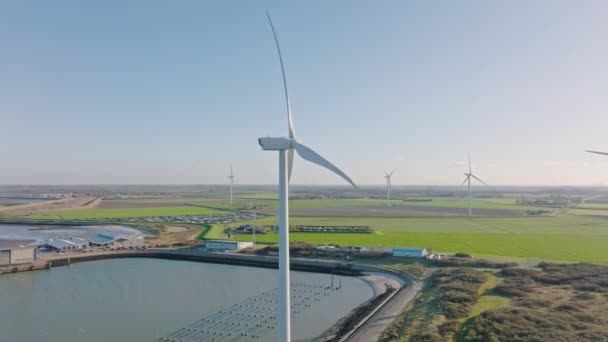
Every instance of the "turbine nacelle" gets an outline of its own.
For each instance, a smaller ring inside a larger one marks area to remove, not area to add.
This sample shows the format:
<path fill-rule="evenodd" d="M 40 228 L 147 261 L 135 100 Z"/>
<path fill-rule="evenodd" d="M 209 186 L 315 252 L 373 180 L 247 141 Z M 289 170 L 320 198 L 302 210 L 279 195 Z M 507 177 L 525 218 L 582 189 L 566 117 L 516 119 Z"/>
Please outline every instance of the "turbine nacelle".
<path fill-rule="evenodd" d="M 285 137 L 264 137 L 258 139 L 259 144 L 263 150 L 271 150 L 275 151 L 295 149 L 296 145 L 296 141 L 293 139 Z"/>

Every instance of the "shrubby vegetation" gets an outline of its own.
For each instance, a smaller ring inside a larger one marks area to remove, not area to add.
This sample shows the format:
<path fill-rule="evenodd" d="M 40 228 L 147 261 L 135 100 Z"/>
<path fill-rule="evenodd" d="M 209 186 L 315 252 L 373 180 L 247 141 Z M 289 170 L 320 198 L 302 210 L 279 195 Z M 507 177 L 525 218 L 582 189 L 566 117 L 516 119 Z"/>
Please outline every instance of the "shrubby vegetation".
<path fill-rule="evenodd" d="M 436 259 L 428 260 L 428 263 L 434 266 L 443 267 L 467 267 L 490 268 L 494 268 L 501 269 L 506 267 L 510 267 L 517 266 L 517 264 L 513 262 L 492 261 L 492 260 L 479 259 L 456 257 L 446 257 L 448 258 Z"/>
<path fill-rule="evenodd" d="M 441 341 L 450 340 L 460 325 L 460 320 L 468 316 L 479 295 L 478 292 L 481 286 L 486 282 L 487 274 L 479 270 L 460 268 L 455 269 L 442 269 L 433 274 L 423 292 L 415 301 L 410 309 L 403 312 L 387 330 L 384 337 L 384 341 Z"/>
<path fill-rule="evenodd" d="M 519 341 L 604 341 L 608 336 L 608 266 L 589 264 L 566 264 L 542 263 L 535 269 L 522 268 L 509 265 L 501 270 L 497 277 L 487 278 L 487 273 L 472 269 L 460 268 L 439 270 L 429 280 L 427 285 L 410 307 L 405 310 L 385 332 L 384 341 L 453 341 L 480 342 Z M 495 298 L 505 299 L 491 302 Z M 464 258 L 469 261 L 476 260 Z"/>
<path fill-rule="evenodd" d="M 482 313 L 471 321 L 467 328 L 464 340 L 472 342 L 483 341 L 604 341 L 608 336 L 608 266 L 585 264 L 561 264 L 541 263 L 538 270 L 509 267 L 502 270 L 507 279 L 495 288 L 495 292 L 511 298 L 512 307 L 496 310 L 490 310 Z"/>

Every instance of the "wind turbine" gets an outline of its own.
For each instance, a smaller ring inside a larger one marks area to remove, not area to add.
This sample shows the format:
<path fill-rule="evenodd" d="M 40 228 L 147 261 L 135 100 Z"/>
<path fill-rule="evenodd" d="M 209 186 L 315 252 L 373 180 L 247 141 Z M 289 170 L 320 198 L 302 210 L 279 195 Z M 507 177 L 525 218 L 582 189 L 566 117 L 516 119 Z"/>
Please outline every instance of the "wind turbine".
<path fill-rule="evenodd" d="M 473 178 L 485 185 L 487 185 L 486 183 L 472 173 L 470 155 L 468 155 L 468 164 L 469 166 L 468 171 L 465 175 L 465 179 L 461 185 L 461 186 L 465 184 L 466 183 L 468 183 L 468 215 L 472 217 L 472 201 L 471 182 L 471 178 Z"/>
<path fill-rule="evenodd" d="M 585 150 L 585 152 L 587 152 L 597 154 L 604 155 L 608 156 L 608 152 L 604 152 L 589 150 Z"/>
<path fill-rule="evenodd" d="M 395 171 L 395 169 L 389 173 L 385 171 L 384 171 L 387 184 L 387 207 L 390 207 L 390 192 L 392 183 L 391 182 L 391 178 L 393 174 Z"/>
<path fill-rule="evenodd" d="M 232 164 L 230 167 L 230 174 L 228 177 L 228 178 L 230 182 L 230 204 L 232 207 L 233 201 L 233 190 L 234 178 Z"/>
<path fill-rule="evenodd" d="M 295 131 L 290 107 L 286 77 L 279 43 L 274 26 L 268 13 L 266 12 L 273 34 L 281 67 L 287 114 L 289 137 L 267 137 L 259 138 L 258 143 L 264 151 L 277 151 L 279 155 L 279 251 L 278 319 L 279 323 L 278 341 L 287 342 L 291 341 L 290 300 L 290 292 L 289 219 L 288 186 L 293 166 L 294 149 L 303 159 L 321 166 L 330 170 L 357 188 L 354 182 L 343 172 L 327 160 L 311 149 L 300 142 L 295 136 Z"/>

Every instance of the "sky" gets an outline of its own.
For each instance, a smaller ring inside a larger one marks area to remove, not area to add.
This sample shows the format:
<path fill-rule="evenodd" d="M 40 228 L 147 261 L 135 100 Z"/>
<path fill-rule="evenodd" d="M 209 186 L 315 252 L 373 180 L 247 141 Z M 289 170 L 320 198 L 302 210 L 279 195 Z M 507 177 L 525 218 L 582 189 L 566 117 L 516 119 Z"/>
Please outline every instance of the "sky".
<path fill-rule="evenodd" d="M 288 135 L 280 67 L 265 9 L 271 13 L 283 52 L 296 131 L 299 139 L 341 168 L 360 185 L 383 184 L 385 171 L 395 168 L 394 185 L 459 185 L 464 178 L 467 154 L 471 154 L 475 173 L 490 185 L 608 185 L 608 157 L 583 153 L 585 149 L 608 150 L 608 46 L 606 42 L 608 1 L 295 1 L 23 1 L 0 1 L 0 184 L 224 184 L 232 163 L 237 184 L 276 184 L 278 171 L 277 153 L 260 150 L 257 137 Z M 343 184 L 342 180 L 328 171 L 296 158 L 291 182 L 295 184 Z"/>

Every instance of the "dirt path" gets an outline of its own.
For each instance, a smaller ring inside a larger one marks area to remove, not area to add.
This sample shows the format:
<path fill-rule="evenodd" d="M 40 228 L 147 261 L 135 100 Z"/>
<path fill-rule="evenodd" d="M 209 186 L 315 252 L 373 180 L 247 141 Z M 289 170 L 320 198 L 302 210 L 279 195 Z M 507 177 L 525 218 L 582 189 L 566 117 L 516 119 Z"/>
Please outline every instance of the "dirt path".
<path fill-rule="evenodd" d="M 365 342 L 379 341 L 383 333 L 386 329 L 400 313 L 406 305 L 408 305 L 422 288 L 424 282 L 416 281 L 406 288 L 402 288 L 396 295 L 377 312 L 354 334 L 346 341 L 352 342 L 357 341 Z"/>

